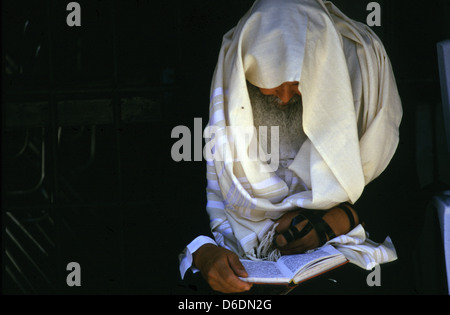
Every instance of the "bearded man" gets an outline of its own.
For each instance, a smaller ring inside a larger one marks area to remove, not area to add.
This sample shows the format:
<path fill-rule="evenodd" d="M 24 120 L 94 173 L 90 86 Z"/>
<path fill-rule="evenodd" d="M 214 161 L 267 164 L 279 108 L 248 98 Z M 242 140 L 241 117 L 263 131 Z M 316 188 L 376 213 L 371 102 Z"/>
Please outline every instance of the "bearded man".
<path fill-rule="evenodd" d="M 398 143 L 402 109 L 390 63 L 378 37 L 365 25 L 349 19 L 331 3 L 320 0 L 257 0 L 234 28 L 225 34 L 212 81 L 209 128 L 215 127 L 214 158 L 207 161 L 207 210 L 214 239 L 202 235 L 190 243 L 180 256 L 180 270 L 183 276 L 188 268 L 201 272 L 212 289 L 226 293 L 248 291 L 252 285 L 239 279 L 248 276 L 238 258 L 258 260 L 275 259 L 281 255 L 300 253 L 331 243 L 354 263 L 366 269 L 396 259 L 395 249 L 388 239 L 382 244 L 375 244 L 367 239 L 361 218 L 365 209 L 354 209 L 353 205 L 362 194 L 365 186 L 384 171 L 394 154 Z M 278 139 L 272 139 L 277 134 L 256 132 L 250 135 L 267 156 L 270 143 L 275 143 L 279 159 L 278 165 L 268 165 L 267 158 L 252 159 L 249 144 L 242 140 L 241 127 L 260 128 L 279 127 Z"/>

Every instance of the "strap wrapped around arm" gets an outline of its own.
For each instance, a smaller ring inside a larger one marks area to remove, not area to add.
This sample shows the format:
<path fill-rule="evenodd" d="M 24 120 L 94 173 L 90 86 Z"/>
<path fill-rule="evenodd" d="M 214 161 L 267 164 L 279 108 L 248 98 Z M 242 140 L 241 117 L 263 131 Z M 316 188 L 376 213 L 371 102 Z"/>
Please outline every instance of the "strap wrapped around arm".
<path fill-rule="evenodd" d="M 327 242 L 327 241 L 336 237 L 335 233 L 327 223 L 323 220 L 321 215 L 312 211 L 303 211 L 293 219 L 290 226 L 287 231 L 282 234 L 285 238 L 288 243 L 292 241 L 303 237 L 307 234 L 313 229 L 315 229 L 319 238 L 319 246 L 321 246 Z M 296 228 L 296 225 L 305 220 L 308 220 L 308 224 L 300 231 Z"/>
<path fill-rule="evenodd" d="M 355 221 L 353 214 L 351 210 L 352 208 L 347 204 L 349 203 L 343 203 L 341 204 L 340 204 L 339 208 L 345 212 L 350 222 L 350 230 L 353 230 L 355 227 L 356 226 Z"/>

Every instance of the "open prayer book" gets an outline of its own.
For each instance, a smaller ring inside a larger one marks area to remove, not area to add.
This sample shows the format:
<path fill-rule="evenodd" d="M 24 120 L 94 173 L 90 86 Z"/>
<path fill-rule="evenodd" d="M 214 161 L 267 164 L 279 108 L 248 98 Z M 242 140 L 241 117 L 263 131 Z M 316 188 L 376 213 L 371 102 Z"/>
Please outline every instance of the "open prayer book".
<path fill-rule="evenodd" d="M 301 254 L 281 256 L 276 262 L 270 261 L 264 261 L 240 260 L 248 273 L 248 277 L 240 279 L 247 282 L 265 284 L 283 284 L 293 286 L 319 275 L 343 265 L 348 262 L 346 257 L 331 245 L 325 245 L 325 246 L 311 252 Z"/>

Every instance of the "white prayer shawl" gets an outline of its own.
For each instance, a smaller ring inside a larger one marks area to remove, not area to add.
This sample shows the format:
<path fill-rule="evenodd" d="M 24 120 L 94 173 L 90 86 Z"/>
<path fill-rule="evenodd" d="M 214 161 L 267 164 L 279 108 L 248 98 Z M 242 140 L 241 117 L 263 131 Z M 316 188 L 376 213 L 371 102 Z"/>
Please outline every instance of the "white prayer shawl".
<path fill-rule="evenodd" d="M 391 66 L 380 40 L 366 25 L 352 20 L 341 13 L 333 4 L 319 0 L 262 0 L 256 2 L 235 27 L 225 34 L 212 82 L 210 104 L 210 119 L 204 136 L 212 139 L 205 147 L 205 152 L 212 148 L 213 158 L 207 160 L 207 211 L 210 216 L 212 230 L 217 242 L 243 257 L 258 259 L 256 251 L 262 239 L 273 226 L 273 221 L 288 211 L 299 207 L 324 210 L 346 201 L 353 203 L 360 197 L 366 184 L 376 178 L 388 165 L 397 147 L 402 113 L 401 104 Z M 233 127 L 254 127 L 252 109 L 245 81 L 262 88 L 274 88 L 288 81 L 298 81 L 303 103 L 303 129 L 308 138 L 303 144 L 289 168 L 305 183 L 307 190 L 290 195 L 286 183 L 271 170 L 266 162 L 249 157 L 249 144 L 242 140 L 241 129 Z"/>

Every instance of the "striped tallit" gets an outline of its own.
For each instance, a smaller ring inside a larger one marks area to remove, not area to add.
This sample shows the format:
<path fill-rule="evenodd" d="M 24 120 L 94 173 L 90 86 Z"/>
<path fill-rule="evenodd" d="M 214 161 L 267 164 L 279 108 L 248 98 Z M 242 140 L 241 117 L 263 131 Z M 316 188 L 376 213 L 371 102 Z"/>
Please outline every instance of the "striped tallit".
<path fill-rule="evenodd" d="M 211 154 L 207 160 L 207 208 L 213 233 L 218 243 L 247 258 L 258 260 L 257 249 L 273 227 L 274 221 L 288 211 L 299 207 L 325 210 L 343 202 L 356 203 L 367 184 L 383 172 L 395 152 L 399 139 L 398 129 L 402 114 L 401 104 L 390 63 L 381 42 L 369 27 L 345 17 L 332 3 L 319 0 L 262 0 L 256 2 L 235 27 L 224 35 L 219 57 L 212 81 L 210 103 L 210 119 L 204 135 L 208 140 L 204 151 Z M 291 195 L 285 182 L 278 177 L 268 161 L 252 158 L 249 141 L 241 141 L 246 137 L 255 140 L 252 109 L 246 85 L 247 81 L 260 88 L 274 88 L 285 82 L 298 81 L 303 103 L 303 129 L 307 137 L 289 168 L 306 186 L 305 190 Z"/>

